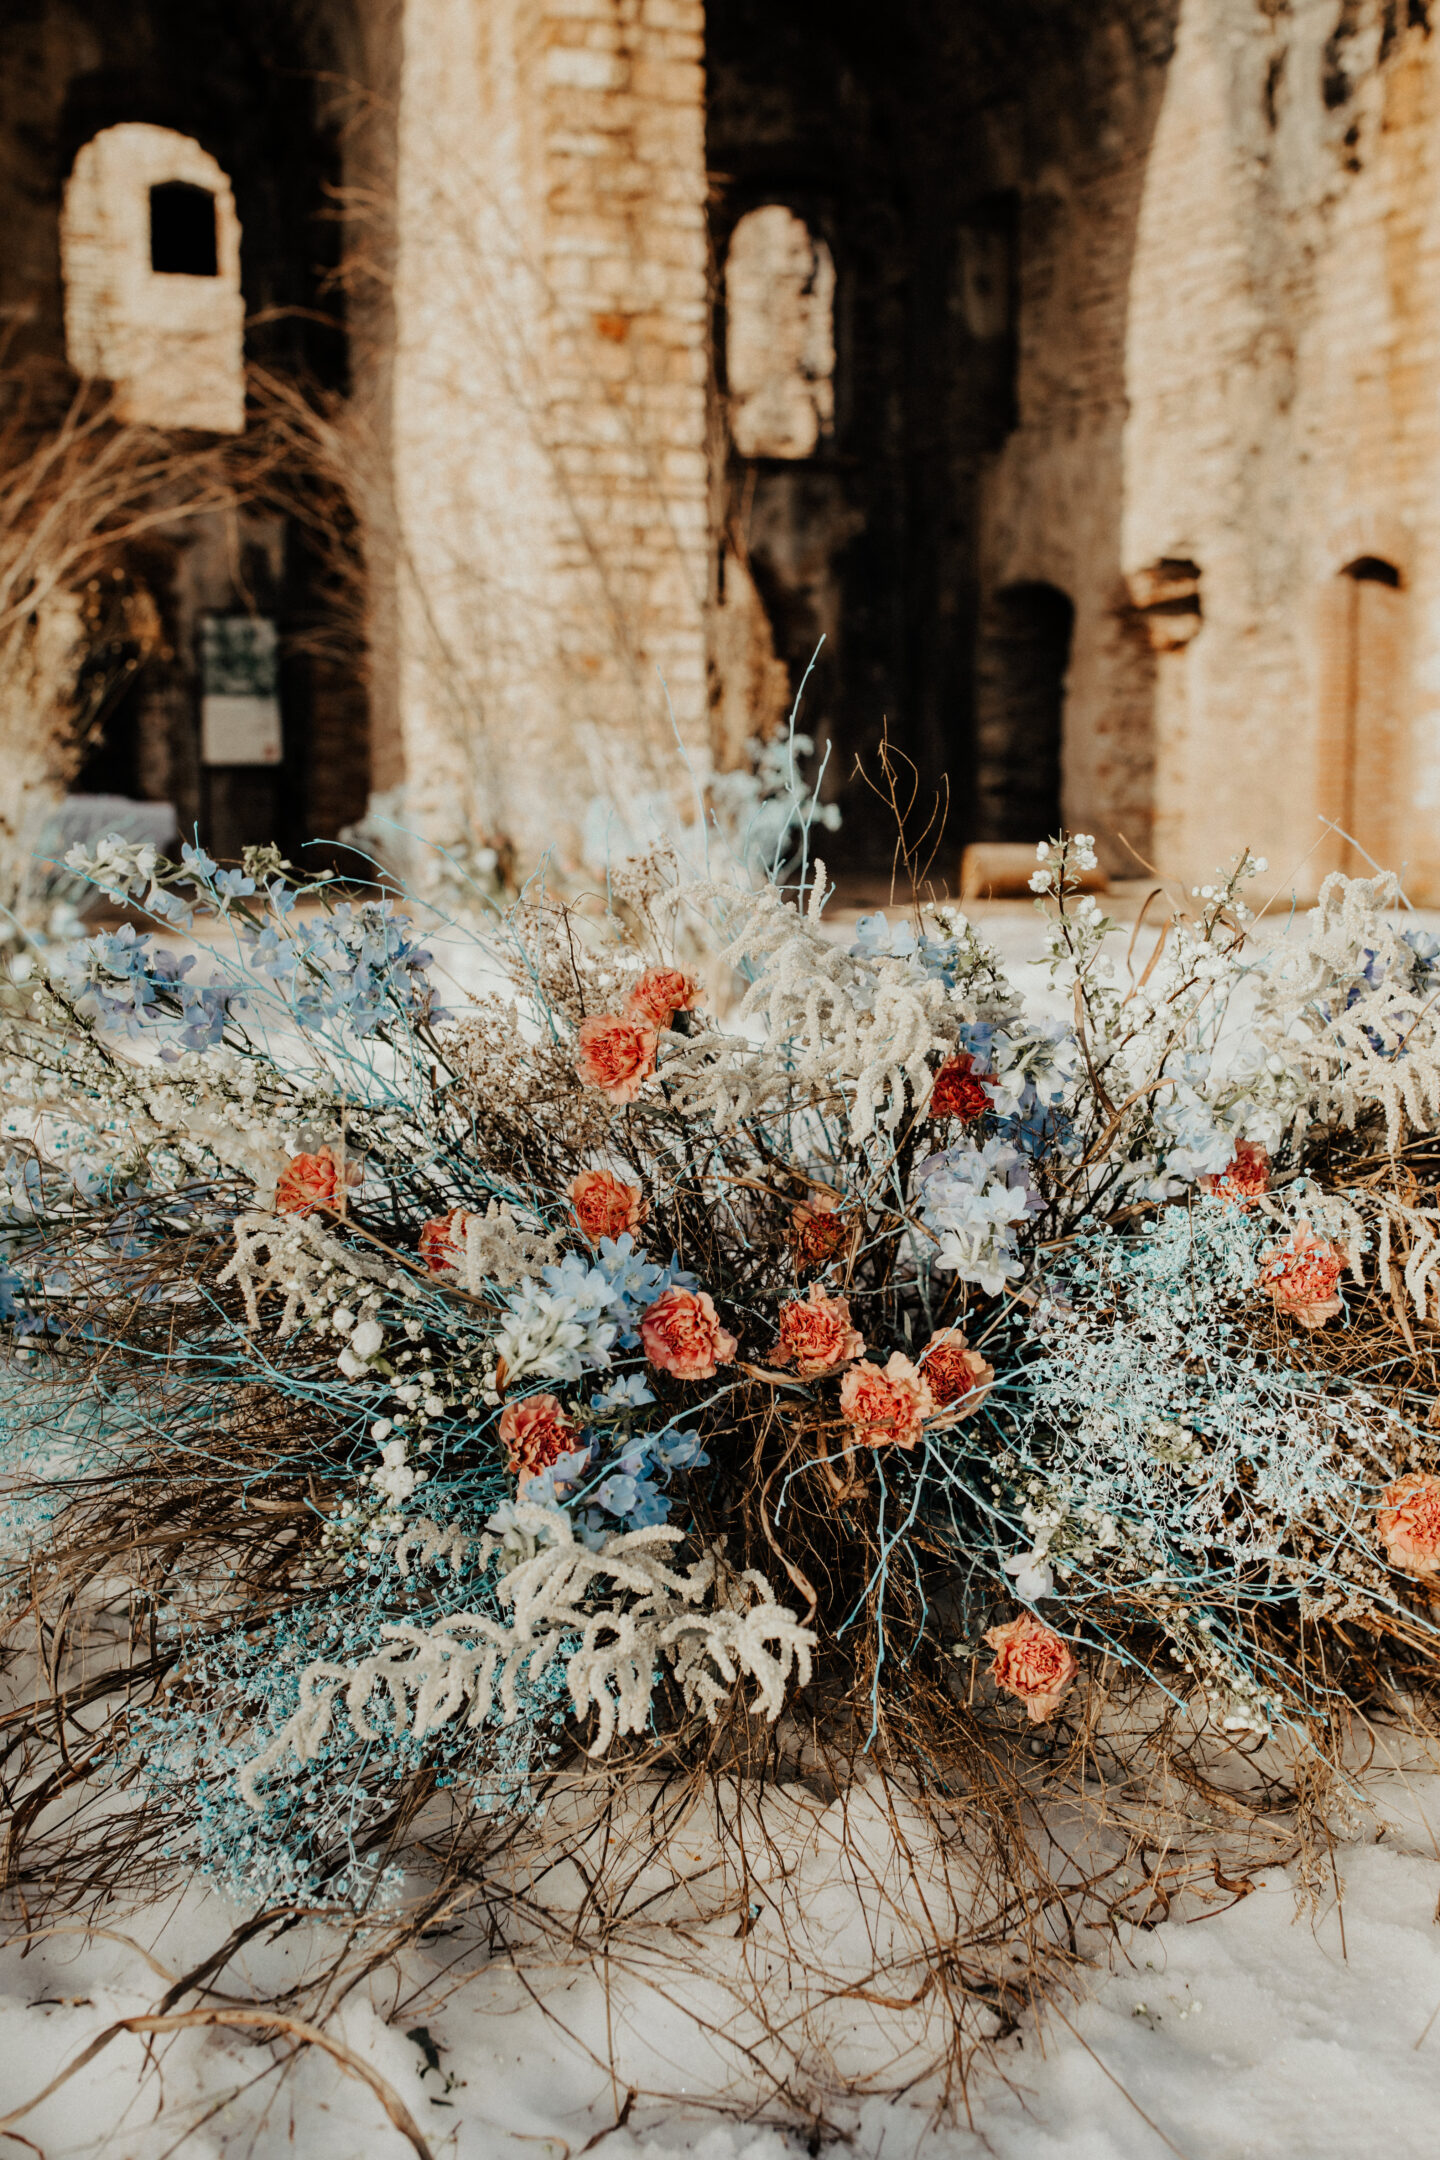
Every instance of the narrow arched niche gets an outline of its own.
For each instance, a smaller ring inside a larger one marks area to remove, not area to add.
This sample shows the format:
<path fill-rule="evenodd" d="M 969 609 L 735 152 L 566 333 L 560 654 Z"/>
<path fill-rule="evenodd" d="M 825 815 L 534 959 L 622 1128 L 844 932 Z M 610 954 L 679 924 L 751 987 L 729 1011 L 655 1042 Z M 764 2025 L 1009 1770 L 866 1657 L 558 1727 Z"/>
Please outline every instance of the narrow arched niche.
<path fill-rule="evenodd" d="M 743 457 L 797 459 L 809 457 L 834 421 L 834 267 L 829 248 L 788 206 L 772 202 L 747 212 L 735 225 L 726 260 L 726 366 L 732 438 Z"/>
<path fill-rule="evenodd" d="M 1402 572 L 1392 561 L 1365 554 L 1352 560 L 1331 580 L 1323 597 L 1320 631 L 1321 670 L 1317 768 L 1317 809 L 1340 829 L 1321 847 L 1325 866 L 1357 875 L 1371 875 L 1374 866 L 1398 867 L 1403 845 L 1403 808 L 1409 781 L 1408 603 Z"/>
<path fill-rule="evenodd" d="M 995 591 L 983 609 L 977 652 L 974 799 L 966 837 L 997 841 L 1036 841 L 1057 832 L 1061 823 L 1062 764 L 1065 694 L 1074 623 L 1074 604 L 1060 588 L 1044 582 L 1018 582 Z"/>
<path fill-rule="evenodd" d="M 237 433 L 244 429 L 243 306 L 240 283 L 240 230 L 229 180 L 217 162 L 191 137 L 146 123 L 123 123 L 96 134 L 78 153 L 65 192 L 61 229 L 67 358 L 80 376 L 112 382 L 119 417 L 133 423 Z"/>

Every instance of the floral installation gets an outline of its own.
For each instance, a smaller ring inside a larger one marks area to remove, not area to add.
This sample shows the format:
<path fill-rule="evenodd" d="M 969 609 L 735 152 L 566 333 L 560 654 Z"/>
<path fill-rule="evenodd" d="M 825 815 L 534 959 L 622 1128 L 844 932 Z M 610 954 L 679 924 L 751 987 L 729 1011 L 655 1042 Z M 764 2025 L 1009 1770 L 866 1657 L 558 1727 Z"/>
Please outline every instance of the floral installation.
<path fill-rule="evenodd" d="M 701 875 L 663 848 L 612 870 L 604 903 L 555 899 L 539 880 L 487 918 L 418 929 L 403 896 L 346 894 L 258 849 L 226 869 L 192 846 L 173 861 L 114 839 L 70 867 L 149 922 L 75 942 L 5 1016 L 4 1309 L 7 1478 L 23 1494 L 8 1562 L 13 1615 L 80 1611 L 111 1662 L 87 1729 L 97 1812 L 67 1823 L 67 1866 L 109 1866 L 101 1772 L 144 1794 L 155 1844 L 252 1897 L 316 1897 L 356 1907 L 394 1891 L 412 1821 L 446 1795 L 478 1836 L 537 1834 L 561 1779 L 745 1759 L 809 1722 L 925 1785 L 938 1764 L 1081 1729 L 1102 1673 L 1127 1672 L 1175 1713 L 1235 1735 L 1288 1731 L 1314 1753 L 1338 1696 L 1378 1653 L 1433 1668 L 1429 1579 L 1440 1571 L 1440 1456 L 1432 1352 L 1440 1316 L 1440 943 L 1406 924 L 1394 879 L 1327 879 L 1315 911 L 1272 933 L 1249 913 L 1250 856 L 1178 905 L 1142 965 L 1082 889 L 1094 844 L 1083 835 L 1042 845 L 1034 878 L 1053 998 L 1028 1006 L 973 923 L 947 905 L 831 926 L 825 870 L 801 851 L 788 883 Z M 38 1811 L 16 1847 L 25 1881 L 59 1879 Z M 466 943 L 486 993 L 443 992 L 440 949 Z M 34 1776 L 63 1772 L 37 1723 Z"/>

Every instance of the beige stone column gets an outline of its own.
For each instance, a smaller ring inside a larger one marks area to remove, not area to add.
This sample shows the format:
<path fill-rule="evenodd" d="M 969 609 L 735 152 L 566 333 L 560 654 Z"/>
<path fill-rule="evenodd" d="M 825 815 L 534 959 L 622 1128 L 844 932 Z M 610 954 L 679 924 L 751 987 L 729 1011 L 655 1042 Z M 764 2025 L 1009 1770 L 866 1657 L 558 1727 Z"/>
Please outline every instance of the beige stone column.
<path fill-rule="evenodd" d="M 668 711 L 702 777 L 705 766 L 704 602 L 707 540 L 705 414 L 707 308 L 700 0 L 406 0 L 397 149 L 393 449 L 401 630 L 400 698 L 407 814 L 438 838 L 509 838 L 526 860 L 550 848 L 570 863 L 608 819 L 622 848 L 653 794 L 690 791 Z"/>

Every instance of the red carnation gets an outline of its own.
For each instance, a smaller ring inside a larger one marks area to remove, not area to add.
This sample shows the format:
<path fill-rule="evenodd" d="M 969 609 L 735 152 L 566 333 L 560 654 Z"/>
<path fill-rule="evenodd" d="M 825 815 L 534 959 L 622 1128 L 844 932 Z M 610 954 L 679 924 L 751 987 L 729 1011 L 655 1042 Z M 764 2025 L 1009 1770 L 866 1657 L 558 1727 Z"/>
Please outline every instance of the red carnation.
<path fill-rule="evenodd" d="M 990 1107 L 990 1092 L 983 1082 L 972 1075 L 973 1057 L 967 1053 L 960 1053 L 946 1061 L 937 1072 L 928 1105 L 928 1115 L 933 1119 L 954 1118 L 963 1123 L 971 1123 Z"/>

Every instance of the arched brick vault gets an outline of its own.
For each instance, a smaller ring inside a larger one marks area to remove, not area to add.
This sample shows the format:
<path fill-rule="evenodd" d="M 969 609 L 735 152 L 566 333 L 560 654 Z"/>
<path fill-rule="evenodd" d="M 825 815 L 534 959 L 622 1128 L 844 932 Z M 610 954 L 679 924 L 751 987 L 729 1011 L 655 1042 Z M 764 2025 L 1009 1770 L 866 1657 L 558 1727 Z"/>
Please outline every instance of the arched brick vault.
<path fill-rule="evenodd" d="M 199 145 L 197 169 L 232 197 L 239 228 L 246 359 L 269 370 L 301 376 L 331 391 L 354 391 L 351 301 L 336 278 L 343 233 L 335 208 L 358 173 L 356 145 L 373 167 L 378 129 L 356 127 L 367 84 L 383 88 L 394 67 L 382 10 L 338 0 L 15 0 L 0 13 L 0 213 L 7 241 L 0 253 L 0 318 L 10 331 L 5 359 L 62 401 L 68 394 L 60 238 L 62 196 L 81 150 L 114 129 L 140 123 Z M 363 653 L 339 668 L 326 656 L 320 569 L 296 528 L 271 520 L 234 538 L 196 530 L 174 546 L 159 535 L 132 565 L 161 603 L 173 658 L 153 660 L 111 723 L 112 741 L 96 767 L 99 779 L 174 800 L 185 828 L 198 820 L 223 848 L 272 834 L 290 847 L 362 813 L 370 780 Z M 197 621 L 202 610 L 242 606 L 280 617 L 288 639 L 286 763 L 277 772 L 204 775 L 197 762 Z M 367 353 L 384 348 L 387 334 L 368 292 L 359 323 Z"/>
<path fill-rule="evenodd" d="M 28 340 L 47 353 L 57 349 L 62 317 L 57 223 L 63 186 L 81 146 L 104 129 L 127 121 L 147 122 L 195 138 L 230 177 L 245 241 L 243 275 L 252 353 L 274 364 L 297 360 L 329 381 L 344 380 L 344 340 L 315 319 L 318 303 L 335 312 L 323 281 L 339 259 L 342 238 L 329 193 L 345 179 L 343 138 L 354 113 L 340 86 L 364 86 L 380 58 L 349 0 L 114 0 L 13 0 L 0 17 L 0 133 L 4 137 L 7 245 L 0 263 L 0 305 L 26 310 Z"/>
<path fill-rule="evenodd" d="M 849 773 L 857 754 L 872 758 L 883 726 L 919 769 L 925 790 L 950 784 L 950 843 L 1008 835 L 1009 822 L 977 760 L 977 670 L 988 595 L 1039 581 L 1061 590 L 1076 609 L 1073 695 L 1105 708 L 1068 792 L 1143 849 L 1148 844 L 1151 656 L 1123 588 L 1120 537 L 1128 282 L 1144 174 L 1178 10 L 1174 0 L 1095 7 L 904 0 L 882 10 L 851 0 L 708 0 L 708 148 L 716 261 L 736 220 L 762 200 L 789 203 L 827 239 L 837 269 L 834 431 L 804 465 L 728 457 L 725 522 L 766 602 L 780 652 L 796 682 L 822 631 L 827 641 L 807 696 L 807 724 L 832 744 L 832 781 L 849 814 L 832 852 L 856 869 L 883 869 L 891 842 Z M 1000 754 L 1017 771 L 1023 744 Z M 1038 490 L 1016 482 L 1044 470 Z"/>

